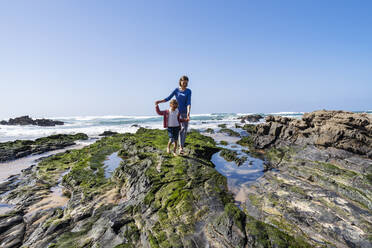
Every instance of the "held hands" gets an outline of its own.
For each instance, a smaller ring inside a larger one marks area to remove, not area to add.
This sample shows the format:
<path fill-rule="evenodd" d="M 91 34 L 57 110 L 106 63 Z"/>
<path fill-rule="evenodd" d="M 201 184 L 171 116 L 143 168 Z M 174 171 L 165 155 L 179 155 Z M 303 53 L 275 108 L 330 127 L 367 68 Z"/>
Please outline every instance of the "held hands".
<path fill-rule="evenodd" d="M 190 121 L 190 117 L 189 116 L 185 119 L 182 119 L 183 122 L 189 122 Z"/>
<path fill-rule="evenodd" d="M 155 106 L 156 106 L 161 103 L 166 102 L 163 100 L 157 100 L 159 101 L 155 101 Z"/>

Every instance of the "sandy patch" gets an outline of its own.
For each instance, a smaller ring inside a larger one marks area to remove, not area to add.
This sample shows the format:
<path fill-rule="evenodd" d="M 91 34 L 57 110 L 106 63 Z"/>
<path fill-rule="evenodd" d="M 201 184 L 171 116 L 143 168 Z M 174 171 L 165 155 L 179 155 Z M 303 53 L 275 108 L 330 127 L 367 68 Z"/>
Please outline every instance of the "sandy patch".
<path fill-rule="evenodd" d="M 27 210 L 28 214 L 29 213 L 36 211 L 65 206 L 68 202 L 69 200 L 70 199 L 66 197 L 58 194 L 56 193 L 52 193 L 35 204 L 30 206 Z"/>

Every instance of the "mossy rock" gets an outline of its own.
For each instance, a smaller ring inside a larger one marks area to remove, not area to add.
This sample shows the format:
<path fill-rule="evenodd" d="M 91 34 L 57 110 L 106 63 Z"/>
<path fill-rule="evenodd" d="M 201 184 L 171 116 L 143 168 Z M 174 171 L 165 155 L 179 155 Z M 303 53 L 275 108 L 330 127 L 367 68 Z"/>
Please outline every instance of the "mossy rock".
<path fill-rule="evenodd" d="M 106 178 L 105 179 L 103 163 L 107 157 L 121 148 L 121 143 L 125 135 L 120 134 L 109 137 L 105 137 L 95 143 L 83 148 L 79 150 L 73 150 L 58 154 L 45 159 L 38 164 L 38 170 L 37 174 L 39 178 L 45 182 L 47 182 L 52 186 L 56 184 L 58 179 L 63 172 L 69 170 L 69 173 L 63 177 L 62 185 L 71 191 L 80 191 L 89 196 L 90 194 L 99 192 L 107 186 L 111 185 L 111 180 Z M 53 174 L 51 171 L 53 168 Z"/>
<path fill-rule="evenodd" d="M 222 236 L 232 247 L 244 247 L 247 243 L 247 219 L 251 224 L 251 219 L 235 205 L 233 195 L 228 190 L 226 177 L 217 172 L 210 160 L 213 154 L 221 150 L 212 138 L 204 136 L 197 132 L 188 133 L 186 143 L 187 156 L 174 156 L 166 153 L 168 138 L 165 130 L 139 128 L 136 134 L 118 134 L 103 138 L 95 143 L 79 150 L 73 150 L 47 158 L 38 164 L 36 174 L 38 182 L 45 182 L 41 186 L 47 189 L 55 185 L 63 172 L 69 171 L 63 178 L 62 183 L 71 193 L 70 204 L 63 210 L 56 210 L 55 214 L 43 223 L 45 229 L 60 227 L 50 247 L 79 247 L 102 246 L 116 238 L 123 239 L 109 247 L 139 247 L 143 245 L 154 247 L 185 247 L 196 232 L 198 225 L 208 226 L 211 222 L 216 229 L 208 230 Z M 105 178 L 103 161 L 113 152 L 117 152 L 124 162 L 115 170 L 112 178 Z M 284 240 L 291 244 L 288 238 L 277 239 L 276 236 L 287 237 L 281 234 L 277 234 L 278 230 L 271 226 L 266 228 L 266 235 L 273 246 Z M 80 219 L 72 215 L 77 208 L 91 206 L 86 210 L 89 214 Z M 106 194 L 112 191 L 122 194 L 120 201 L 107 201 Z M 110 235 L 110 241 L 93 235 L 99 228 L 103 228 L 102 232 Z M 261 242 L 260 236 L 249 233 L 255 243 Z M 74 220 L 79 223 L 79 231 L 72 231 L 76 224 Z M 30 190 L 29 195 L 36 192 Z"/>
<path fill-rule="evenodd" d="M 208 128 L 204 131 L 207 133 L 214 134 L 215 133 L 214 129 L 210 128 Z"/>
<path fill-rule="evenodd" d="M 250 124 L 246 124 L 241 128 L 251 134 L 253 134 L 257 132 L 257 125 Z"/>
<path fill-rule="evenodd" d="M 219 144 L 225 146 L 229 145 L 228 144 L 228 142 L 223 140 L 221 140 Z"/>
<path fill-rule="evenodd" d="M 224 158 L 226 161 L 230 162 L 234 161 L 238 166 L 242 165 L 247 159 L 247 157 L 246 156 L 238 157 L 238 153 L 235 151 L 227 149 L 223 149 L 220 153 L 220 156 Z"/>
<path fill-rule="evenodd" d="M 246 223 L 246 230 L 248 242 L 253 247 L 273 247 L 284 248 L 291 247 L 295 248 L 296 247 L 300 248 L 301 247 L 308 248 L 313 247 L 302 238 L 300 237 L 294 237 L 289 235 L 275 227 L 255 219 L 253 217 L 247 216 Z"/>
<path fill-rule="evenodd" d="M 235 128 L 242 128 L 242 126 L 236 123 L 235 124 Z"/>
<path fill-rule="evenodd" d="M 246 136 L 242 137 L 238 142 L 237 140 L 237 144 L 239 144 L 239 145 L 248 147 L 254 149 L 254 142 L 252 136 Z"/>
<path fill-rule="evenodd" d="M 240 137 L 240 134 L 237 132 L 227 128 L 223 128 L 218 131 L 220 133 L 224 133 L 230 136 L 235 137 Z"/>
<path fill-rule="evenodd" d="M 16 159 L 30 155 L 35 154 L 39 154 L 50 151 L 63 148 L 68 146 L 75 145 L 74 141 L 79 140 L 84 140 L 88 139 L 88 135 L 81 133 L 72 135 L 66 134 L 62 134 L 52 135 L 47 137 L 39 138 L 33 141 L 31 140 L 19 140 L 0 143 L 0 162 Z"/>

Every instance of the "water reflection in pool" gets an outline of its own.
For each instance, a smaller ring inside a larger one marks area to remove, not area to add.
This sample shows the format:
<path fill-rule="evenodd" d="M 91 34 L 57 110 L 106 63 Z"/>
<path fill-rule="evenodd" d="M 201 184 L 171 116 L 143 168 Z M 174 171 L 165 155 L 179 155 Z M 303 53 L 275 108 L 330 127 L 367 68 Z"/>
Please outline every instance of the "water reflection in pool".
<path fill-rule="evenodd" d="M 213 155 L 211 160 L 215 165 L 216 170 L 223 175 L 227 177 L 229 189 L 233 191 L 242 186 L 243 184 L 247 186 L 255 181 L 264 174 L 263 169 L 264 171 L 263 161 L 245 154 L 240 154 L 240 156 L 246 156 L 249 158 L 243 164 L 239 166 L 234 162 L 229 162 L 220 156 L 220 152 Z M 238 149 L 233 149 L 238 151 Z"/>
<path fill-rule="evenodd" d="M 107 160 L 104 161 L 105 171 L 105 177 L 107 178 L 111 177 L 111 176 L 114 171 L 120 164 L 122 160 L 118 155 L 118 152 L 116 152 L 108 156 Z"/>
<path fill-rule="evenodd" d="M 0 203 L 0 215 L 2 215 L 10 211 L 14 208 L 14 205 L 7 204 L 3 203 Z"/>
<path fill-rule="evenodd" d="M 235 194 L 235 200 L 238 202 L 244 202 L 247 198 L 247 190 L 249 186 L 262 176 L 264 175 L 264 161 L 260 159 L 251 156 L 245 152 L 249 149 L 240 145 L 236 143 L 241 138 L 232 137 L 219 133 L 213 134 L 204 134 L 211 137 L 218 143 L 221 141 L 226 141 L 229 143 L 226 145 L 217 145 L 220 147 L 232 150 L 237 152 L 238 157 L 247 157 L 247 159 L 243 164 L 239 166 L 234 162 L 227 162 L 224 158 L 220 156 L 220 152 L 213 155 L 211 160 L 215 165 L 216 170 L 227 178 L 228 187 L 231 192 Z M 241 136 L 246 136 L 247 133 L 240 132 Z M 235 131 L 239 131 L 237 128 Z"/>

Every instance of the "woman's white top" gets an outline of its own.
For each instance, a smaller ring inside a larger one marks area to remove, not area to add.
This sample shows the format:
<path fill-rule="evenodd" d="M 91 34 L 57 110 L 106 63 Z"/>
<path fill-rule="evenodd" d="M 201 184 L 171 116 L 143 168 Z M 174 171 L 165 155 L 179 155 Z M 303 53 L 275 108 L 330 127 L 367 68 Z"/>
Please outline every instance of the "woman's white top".
<path fill-rule="evenodd" d="M 168 123 L 168 127 L 175 127 L 180 126 L 180 124 L 178 120 L 178 118 L 179 110 L 177 109 L 174 111 L 173 112 L 170 108 L 169 110 Z"/>

